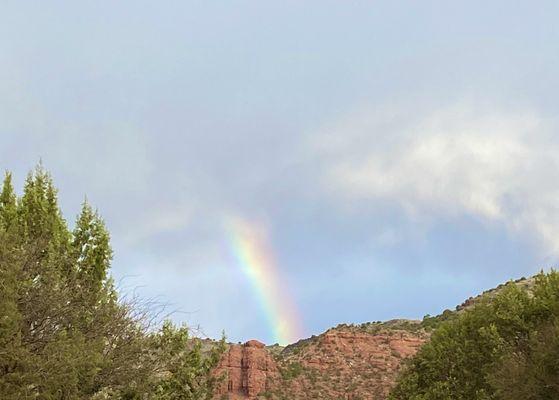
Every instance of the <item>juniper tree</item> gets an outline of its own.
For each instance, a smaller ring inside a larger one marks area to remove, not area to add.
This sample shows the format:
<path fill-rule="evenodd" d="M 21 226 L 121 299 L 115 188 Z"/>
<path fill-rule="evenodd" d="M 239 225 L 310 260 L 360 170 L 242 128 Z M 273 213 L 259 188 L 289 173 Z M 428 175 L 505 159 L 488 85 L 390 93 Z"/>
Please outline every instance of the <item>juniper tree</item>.
<path fill-rule="evenodd" d="M 85 202 L 73 230 L 69 230 L 58 204 L 57 191 L 49 174 L 40 166 L 26 177 L 22 196 L 18 198 L 14 190 L 11 174 L 6 173 L 0 193 L 0 396 L 3 400 L 20 399 L 52 400 L 57 399 L 205 399 L 211 397 L 213 380 L 209 371 L 217 360 L 215 351 L 203 357 L 199 345 L 188 337 L 186 328 L 176 329 L 167 323 L 161 332 L 150 331 L 151 311 L 139 308 L 137 303 L 120 301 L 109 273 L 112 254 L 109 235 L 102 218 Z"/>
<path fill-rule="evenodd" d="M 391 400 L 531 400 L 550 400 L 559 398 L 558 362 L 559 352 L 559 273 L 553 270 L 550 273 L 538 273 L 530 290 L 522 289 L 510 281 L 494 296 L 485 296 L 473 307 L 442 322 L 433 333 L 429 342 L 423 346 L 401 375 L 390 396 Z"/>

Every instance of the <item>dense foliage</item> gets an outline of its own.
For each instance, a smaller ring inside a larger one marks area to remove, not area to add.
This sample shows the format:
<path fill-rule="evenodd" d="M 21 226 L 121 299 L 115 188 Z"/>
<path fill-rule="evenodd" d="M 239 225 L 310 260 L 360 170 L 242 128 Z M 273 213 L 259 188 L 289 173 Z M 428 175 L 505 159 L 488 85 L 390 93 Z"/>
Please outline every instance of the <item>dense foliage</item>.
<path fill-rule="evenodd" d="M 38 167 L 26 180 L 22 197 L 15 194 L 10 173 L 6 175 L 0 195 L 0 399 L 141 399 L 158 400 L 191 399 L 201 400 L 210 398 L 215 379 L 210 372 L 218 359 L 221 346 L 209 351 L 202 351 L 200 341 L 190 338 L 187 328 L 178 328 L 167 322 L 158 330 L 151 329 L 152 320 L 150 312 L 134 302 L 126 302 L 119 299 L 109 272 L 112 255 L 108 233 L 101 217 L 85 202 L 73 230 L 69 229 L 57 203 L 57 192 L 49 175 Z"/>
<path fill-rule="evenodd" d="M 390 396 L 391 400 L 484 400 L 488 399 L 517 400 L 543 400 L 559 398 L 559 272 L 537 274 L 531 287 L 527 289 L 511 282 L 493 296 L 482 297 L 476 305 L 438 323 L 431 339 L 410 362 Z"/>

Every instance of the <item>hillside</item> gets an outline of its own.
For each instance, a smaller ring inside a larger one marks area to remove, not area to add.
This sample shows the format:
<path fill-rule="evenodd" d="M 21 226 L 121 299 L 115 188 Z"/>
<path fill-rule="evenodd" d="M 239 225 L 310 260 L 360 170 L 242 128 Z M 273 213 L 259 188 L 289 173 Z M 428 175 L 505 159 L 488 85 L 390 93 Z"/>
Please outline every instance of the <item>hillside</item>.
<path fill-rule="evenodd" d="M 542 272 L 531 279 L 521 279 L 485 292 L 480 296 L 469 299 L 454 312 L 443 313 L 442 318 L 427 318 L 428 323 L 435 328 L 430 337 L 399 376 L 389 398 L 393 400 L 427 400 L 431 399 L 450 400 L 538 400 L 559 398 L 559 365 L 557 361 L 559 357 L 559 272 L 552 270 L 547 273 Z"/>
<path fill-rule="evenodd" d="M 250 341 L 242 345 L 238 344 L 230 345 L 218 368 L 218 374 L 225 372 L 227 377 L 218 391 L 218 398 L 241 399 L 271 398 L 278 399 L 370 399 L 385 398 L 393 384 L 403 361 L 414 354 L 429 337 L 428 331 L 422 327 L 420 321 L 395 320 L 384 323 L 372 323 L 360 325 L 340 325 L 321 334 L 298 342 L 282 349 L 268 348 L 256 341 Z"/>
<path fill-rule="evenodd" d="M 401 319 L 384 322 L 373 322 L 357 325 L 342 324 L 328 330 L 320 335 L 301 340 L 286 347 L 265 345 L 253 340 L 243 344 L 231 344 L 222 358 L 216 373 L 225 376 L 215 398 L 236 400 L 261 398 L 298 400 L 317 399 L 332 399 L 365 400 L 386 399 L 398 376 L 404 360 L 414 356 L 441 323 L 455 318 L 485 299 L 492 299 L 507 286 L 500 285 L 465 301 L 453 310 L 446 310 L 438 316 L 426 316 L 422 321 Z M 533 286 L 534 278 L 514 280 L 517 287 L 525 289 Z"/>

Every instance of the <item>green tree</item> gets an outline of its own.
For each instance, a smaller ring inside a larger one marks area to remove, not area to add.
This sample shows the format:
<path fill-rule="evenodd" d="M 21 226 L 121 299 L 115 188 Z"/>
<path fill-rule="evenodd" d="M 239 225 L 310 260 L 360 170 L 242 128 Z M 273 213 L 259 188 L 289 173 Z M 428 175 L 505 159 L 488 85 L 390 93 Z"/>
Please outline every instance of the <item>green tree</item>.
<path fill-rule="evenodd" d="M 26 179 L 21 198 L 15 194 L 11 174 L 6 174 L 0 194 L 0 398 L 45 400 L 82 399 L 205 399 L 212 391 L 214 380 L 210 372 L 216 362 L 221 345 L 215 344 L 213 351 L 204 352 L 197 341 L 189 337 L 187 328 L 176 329 L 167 323 L 159 331 L 153 332 L 153 315 L 140 302 L 120 300 L 110 276 L 112 253 L 109 234 L 102 219 L 88 204 L 84 203 L 73 230 L 69 230 L 58 204 L 57 191 L 49 174 L 39 165 Z"/>
<path fill-rule="evenodd" d="M 474 307 L 441 322 L 429 341 L 409 363 L 389 397 L 394 400 L 433 400 L 454 399 L 458 400 L 511 399 L 558 399 L 557 375 L 559 368 L 557 361 L 559 353 L 557 322 L 559 315 L 559 275 L 555 270 L 547 274 L 539 273 L 531 290 L 522 289 L 511 281 L 493 297 L 485 296 Z"/>
<path fill-rule="evenodd" d="M 93 211 L 90 205 L 84 201 L 81 212 L 77 220 L 73 235 L 72 246 L 75 252 L 75 264 L 80 284 L 86 287 L 91 292 L 98 293 L 107 283 L 108 272 L 112 258 L 112 250 L 110 244 L 110 237 L 104 223 L 97 213 Z"/>
<path fill-rule="evenodd" d="M 17 199 L 12 182 L 12 177 L 11 173 L 6 173 L 5 176 L 0 194 L 0 220 L 2 225 L 3 231 L 7 231 L 12 226 L 16 223 L 17 213 Z"/>
<path fill-rule="evenodd" d="M 170 321 L 166 321 L 159 332 L 152 336 L 152 345 L 160 364 L 161 379 L 154 383 L 153 400 L 208 400 L 212 398 L 214 389 L 220 377 L 212 375 L 212 369 L 217 363 L 225 345 L 224 339 L 216 346 L 212 346 L 205 355 L 202 350 L 202 342 L 198 340 L 189 340 L 189 330 L 185 327 L 176 328 Z"/>

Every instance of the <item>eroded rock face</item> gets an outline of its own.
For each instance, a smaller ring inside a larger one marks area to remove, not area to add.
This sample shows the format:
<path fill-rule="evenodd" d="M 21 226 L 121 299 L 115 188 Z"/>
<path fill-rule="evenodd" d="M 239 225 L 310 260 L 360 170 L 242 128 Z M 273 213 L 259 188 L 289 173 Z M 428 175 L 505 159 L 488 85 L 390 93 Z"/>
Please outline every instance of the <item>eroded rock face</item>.
<path fill-rule="evenodd" d="M 350 399 L 379 400 L 386 399 L 393 385 L 404 360 L 414 355 L 428 338 L 423 332 L 410 332 L 402 330 L 385 330 L 374 333 L 360 332 L 352 328 L 331 329 L 304 346 L 297 352 L 282 359 L 281 367 L 286 368 L 299 364 L 300 373 L 286 382 L 283 388 L 278 387 L 278 393 L 293 399 Z"/>
<path fill-rule="evenodd" d="M 261 342 L 250 341 L 242 345 L 231 345 L 220 362 L 217 372 L 227 376 L 218 390 L 217 399 L 250 399 L 265 398 L 298 400 L 317 399 L 346 399 L 381 400 L 386 399 L 405 359 L 414 355 L 428 338 L 428 334 L 421 329 L 415 330 L 375 328 L 374 333 L 360 327 L 345 326 L 331 329 L 323 334 L 300 342 L 283 350 L 275 359 Z"/>
<path fill-rule="evenodd" d="M 278 366 L 263 344 L 255 340 L 251 340 L 242 345 L 231 345 L 222 358 L 216 370 L 216 374 L 224 377 L 223 381 L 218 389 L 217 394 L 217 398 L 238 399 L 254 399 L 260 394 L 266 392 L 269 388 L 269 384 L 279 376 Z"/>

